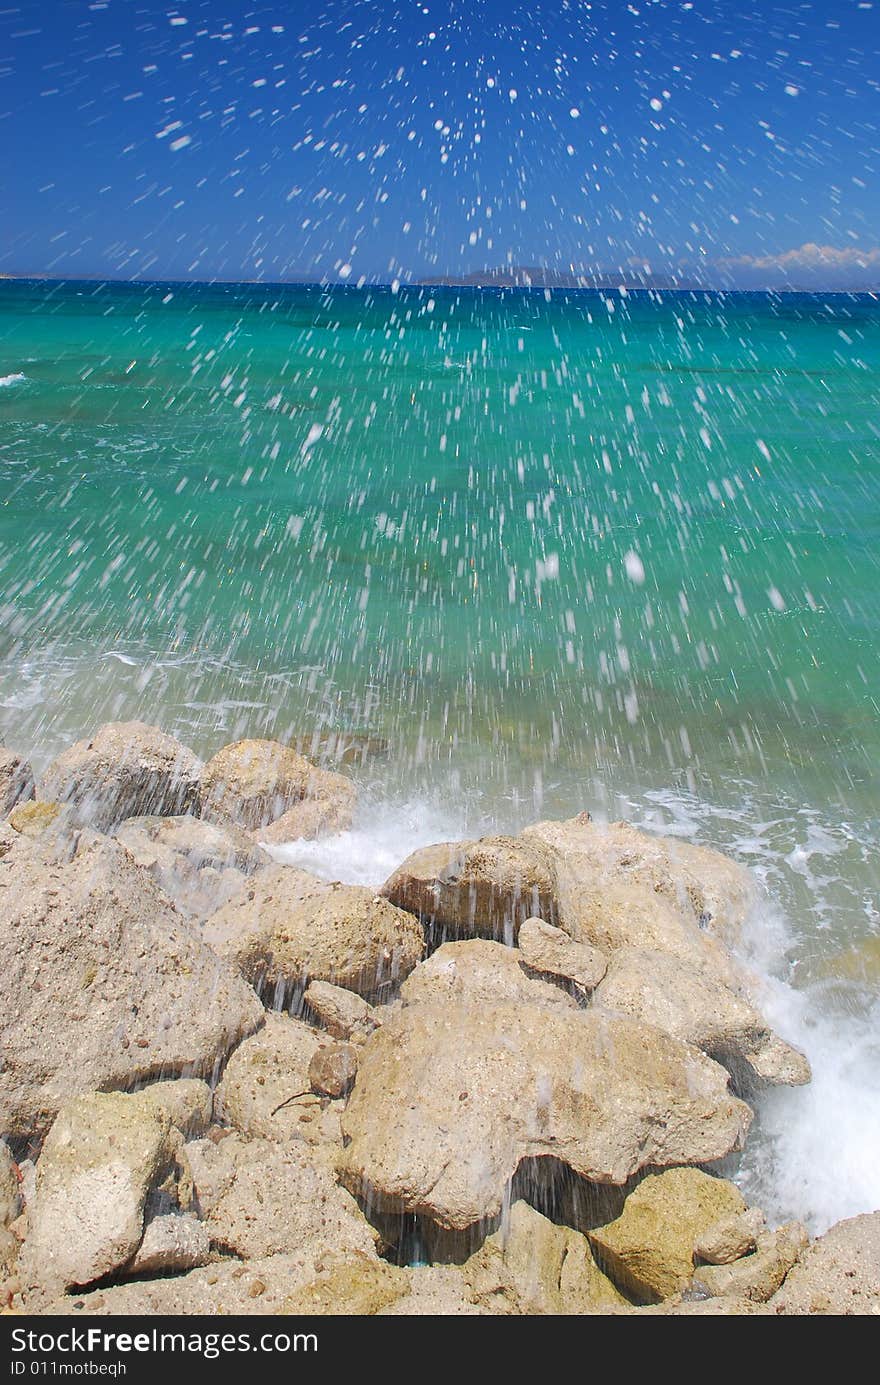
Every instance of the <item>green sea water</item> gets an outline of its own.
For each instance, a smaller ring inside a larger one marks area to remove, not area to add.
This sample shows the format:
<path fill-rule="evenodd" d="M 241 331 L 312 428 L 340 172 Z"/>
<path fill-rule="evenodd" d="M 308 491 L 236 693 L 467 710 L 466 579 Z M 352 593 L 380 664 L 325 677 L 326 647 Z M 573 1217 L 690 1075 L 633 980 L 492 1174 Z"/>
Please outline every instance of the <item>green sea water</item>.
<path fill-rule="evenodd" d="M 356 858 L 385 863 L 417 840 L 591 809 L 724 847 L 754 866 L 768 886 L 768 913 L 761 939 L 768 972 L 805 990 L 840 949 L 875 935 L 880 917 L 880 639 L 880 302 L 870 295 L 723 295 L 235 285 L 139 285 L 0 282 L 0 737 L 42 765 L 64 744 L 106 720 L 138 717 L 175 731 L 203 754 L 242 734 L 313 740 L 328 732 L 371 737 L 388 748 L 361 766 L 361 832 L 324 860 L 343 873 Z M 823 998 L 822 1052 L 857 1055 L 856 1074 L 835 1086 L 839 1124 L 863 1106 L 852 1142 L 862 1157 L 880 1130 L 874 991 Z M 856 1203 L 878 1179 L 861 1161 L 849 1177 Z M 779 1181 L 779 1207 L 798 1204 L 799 1172 Z M 812 1188 L 807 1214 L 839 1209 L 829 1190 Z"/>

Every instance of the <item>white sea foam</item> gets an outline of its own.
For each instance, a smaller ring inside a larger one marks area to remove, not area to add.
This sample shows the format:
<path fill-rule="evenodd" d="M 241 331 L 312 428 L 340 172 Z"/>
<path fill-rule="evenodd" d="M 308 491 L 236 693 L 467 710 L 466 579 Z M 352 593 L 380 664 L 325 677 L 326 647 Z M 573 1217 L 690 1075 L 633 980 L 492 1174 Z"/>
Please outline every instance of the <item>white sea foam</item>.
<path fill-rule="evenodd" d="M 0 387 L 7 387 L 26 382 L 27 378 L 25 374 L 19 372 L 9 374 L 4 376 L 0 376 Z"/>

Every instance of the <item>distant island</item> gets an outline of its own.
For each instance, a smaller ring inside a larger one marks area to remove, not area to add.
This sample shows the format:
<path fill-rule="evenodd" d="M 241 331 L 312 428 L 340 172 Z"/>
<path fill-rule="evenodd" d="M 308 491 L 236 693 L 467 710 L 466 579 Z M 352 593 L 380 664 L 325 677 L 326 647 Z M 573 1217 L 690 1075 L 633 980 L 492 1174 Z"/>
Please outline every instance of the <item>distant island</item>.
<path fill-rule="evenodd" d="M 426 286 L 524 287 L 562 289 L 650 289 L 661 290 L 706 288 L 706 284 L 692 278 L 670 274 L 655 274 L 647 272 L 556 270 L 538 266 L 511 266 L 456 274 L 427 276 L 417 280 L 418 284 Z"/>

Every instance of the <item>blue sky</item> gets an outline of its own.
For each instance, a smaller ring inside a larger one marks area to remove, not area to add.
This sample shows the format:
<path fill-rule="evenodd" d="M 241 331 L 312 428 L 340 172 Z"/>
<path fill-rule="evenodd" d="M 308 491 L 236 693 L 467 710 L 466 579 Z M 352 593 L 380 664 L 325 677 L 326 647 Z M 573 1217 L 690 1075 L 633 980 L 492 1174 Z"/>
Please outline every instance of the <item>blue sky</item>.
<path fill-rule="evenodd" d="M 880 105 L 880 10 L 858 0 L 736 4 L 727 0 L 580 2 L 327 0 L 317 4 L 240 4 L 225 0 L 182 0 L 175 6 L 136 0 L 0 0 L 1 272 L 163 277 L 386 279 L 521 263 L 564 268 L 692 267 L 724 282 L 880 281 L 880 199 L 877 182 Z"/>

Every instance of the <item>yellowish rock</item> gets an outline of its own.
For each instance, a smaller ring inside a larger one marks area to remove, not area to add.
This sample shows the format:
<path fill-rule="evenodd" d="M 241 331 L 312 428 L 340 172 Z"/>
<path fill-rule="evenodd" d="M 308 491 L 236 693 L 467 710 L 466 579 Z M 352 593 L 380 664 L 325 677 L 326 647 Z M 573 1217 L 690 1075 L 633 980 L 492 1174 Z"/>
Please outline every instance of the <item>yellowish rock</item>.
<path fill-rule="evenodd" d="M 695 1242 L 721 1218 L 745 1212 L 745 1203 L 738 1189 L 731 1182 L 713 1177 L 696 1168 L 684 1166 L 646 1177 L 627 1198 L 622 1214 L 615 1221 L 587 1233 L 597 1254 L 619 1286 L 641 1301 L 656 1302 L 681 1291 L 693 1276 L 693 1250 Z"/>
<path fill-rule="evenodd" d="M 45 829 L 53 824 L 61 811 L 61 805 L 55 802 L 47 802 L 30 800 L 17 805 L 9 815 L 9 823 L 12 828 L 24 836 L 34 838 L 40 835 Z"/>
<path fill-rule="evenodd" d="M 282 1312 L 291 1315 L 347 1315 L 370 1316 L 378 1313 L 409 1292 L 410 1285 L 407 1272 L 386 1262 L 355 1255 L 338 1261 L 327 1271 L 292 1295 L 284 1304 Z"/>
<path fill-rule="evenodd" d="M 577 1315 L 603 1312 L 626 1301 L 597 1265 L 586 1237 L 568 1227 L 556 1225 L 523 1201 L 518 1201 L 511 1207 L 506 1224 L 486 1240 L 483 1245 L 465 1264 L 464 1273 L 471 1286 L 475 1300 L 502 1312 L 505 1302 L 520 1313 L 546 1315 Z"/>

